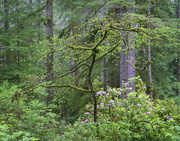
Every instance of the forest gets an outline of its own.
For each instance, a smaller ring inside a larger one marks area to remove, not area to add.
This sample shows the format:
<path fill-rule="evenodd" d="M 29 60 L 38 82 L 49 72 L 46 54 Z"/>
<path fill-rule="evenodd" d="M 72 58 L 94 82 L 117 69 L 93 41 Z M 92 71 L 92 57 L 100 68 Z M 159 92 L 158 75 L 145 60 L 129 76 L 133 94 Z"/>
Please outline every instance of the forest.
<path fill-rule="evenodd" d="M 180 141 L 180 0 L 0 0 L 0 70 L 0 141 L 102 141 Z"/>

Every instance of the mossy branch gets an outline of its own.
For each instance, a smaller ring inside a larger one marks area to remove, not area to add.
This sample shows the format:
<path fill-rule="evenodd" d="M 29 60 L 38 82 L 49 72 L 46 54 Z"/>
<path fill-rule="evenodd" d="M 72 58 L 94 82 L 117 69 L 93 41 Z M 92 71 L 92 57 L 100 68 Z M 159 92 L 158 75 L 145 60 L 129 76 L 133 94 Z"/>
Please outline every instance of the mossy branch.
<path fill-rule="evenodd" d="M 111 52 L 119 46 L 122 42 L 122 40 L 121 40 L 108 51 L 95 60 L 96 61 L 100 60 L 101 59 L 109 53 Z"/>
<path fill-rule="evenodd" d="M 99 41 L 93 48 L 94 52 L 96 49 L 102 42 L 105 38 L 107 34 L 107 30 L 105 30 L 105 32 L 103 36 Z"/>
<path fill-rule="evenodd" d="M 18 93 L 22 95 L 24 93 L 28 93 L 40 87 L 50 88 L 54 87 L 58 88 L 65 87 L 69 87 L 75 89 L 79 91 L 88 92 L 92 92 L 90 90 L 86 90 L 80 87 L 75 86 L 70 84 L 56 85 L 43 85 L 42 84 L 35 86 L 35 87 L 30 89 L 27 91 L 22 91 L 22 90 L 17 92 L 20 92 Z"/>
<path fill-rule="evenodd" d="M 148 61 L 144 64 L 142 68 L 139 68 L 133 65 L 133 63 L 128 60 L 126 61 L 131 64 L 133 68 L 134 68 L 141 71 L 146 70 L 147 70 L 146 67 L 148 64 L 152 63 L 152 61 Z"/>
<path fill-rule="evenodd" d="M 80 73 L 76 78 L 73 84 L 74 85 L 75 85 L 80 77 L 85 71 L 89 69 L 89 67 L 87 67 L 82 71 Z"/>
<path fill-rule="evenodd" d="M 93 48 L 89 47 L 77 46 L 76 47 L 71 45 L 65 45 L 68 47 L 74 49 L 87 50 L 93 50 Z"/>
<path fill-rule="evenodd" d="M 89 67 L 89 65 L 84 63 L 78 66 L 78 67 L 73 70 L 67 72 L 61 75 L 56 77 L 56 78 L 60 78 L 65 76 L 69 74 L 69 73 L 73 73 L 74 72 L 82 66 L 85 65 Z"/>
<path fill-rule="evenodd" d="M 106 30 L 103 36 L 96 45 L 92 46 L 94 47 L 90 47 L 76 46 L 77 47 L 70 45 L 68 45 L 66 46 L 74 49 L 87 50 L 96 50 L 96 49 L 102 42 L 105 38 L 107 34 L 107 30 Z"/>
<path fill-rule="evenodd" d="M 136 27 L 134 28 L 126 29 L 128 28 L 120 28 L 115 26 L 111 24 L 109 27 L 117 30 L 124 31 L 135 32 L 140 33 L 138 32 L 142 32 L 148 35 L 151 35 L 149 33 L 141 29 Z"/>
<path fill-rule="evenodd" d="M 72 70 L 82 63 L 83 62 L 89 60 L 87 59 L 91 59 L 89 58 L 93 55 L 92 54 L 90 55 L 86 58 L 82 60 L 75 65 L 73 66 L 71 70 Z"/>

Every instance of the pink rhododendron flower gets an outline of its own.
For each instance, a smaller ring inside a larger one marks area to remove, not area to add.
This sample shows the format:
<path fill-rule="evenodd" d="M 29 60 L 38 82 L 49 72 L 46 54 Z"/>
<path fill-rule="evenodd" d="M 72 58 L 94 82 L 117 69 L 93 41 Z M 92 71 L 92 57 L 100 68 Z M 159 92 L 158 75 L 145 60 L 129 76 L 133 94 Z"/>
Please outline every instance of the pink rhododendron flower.
<path fill-rule="evenodd" d="M 94 109 L 93 107 L 92 110 Z"/>
<path fill-rule="evenodd" d="M 152 109 L 152 107 L 149 107 L 149 109 Z"/>
<path fill-rule="evenodd" d="M 93 118 L 92 121 L 94 120 Z"/>
<path fill-rule="evenodd" d="M 149 103 L 149 100 L 146 101 Z"/>
<path fill-rule="evenodd" d="M 104 103 L 100 103 L 100 105 L 104 105 Z"/>
<path fill-rule="evenodd" d="M 83 121 L 79 122 L 82 123 L 83 123 Z"/>
<path fill-rule="evenodd" d="M 146 89 L 145 85 L 143 88 Z"/>
<path fill-rule="evenodd" d="M 109 95 L 109 93 L 106 94 Z"/>
<path fill-rule="evenodd" d="M 127 101 L 124 102 L 127 103 Z"/>
<path fill-rule="evenodd" d="M 144 93 L 146 93 L 145 91 Z"/>
<path fill-rule="evenodd" d="M 97 108 L 99 107 L 98 105 Z"/>
<path fill-rule="evenodd" d="M 86 112 L 86 115 L 89 115 L 89 112 Z"/>
<path fill-rule="evenodd" d="M 119 94 L 121 94 L 121 92 L 116 92 Z"/>
<path fill-rule="evenodd" d="M 109 101 L 112 103 L 114 103 L 114 100 Z"/>
<path fill-rule="evenodd" d="M 173 118 L 169 118 L 169 120 L 173 120 Z"/>
<path fill-rule="evenodd" d="M 125 85 L 126 85 L 130 84 L 126 82 Z"/>
<path fill-rule="evenodd" d="M 97 92 L 97 94 L 101 94 L 101 92 Z"/>
<path fill-rule="evenodd" d="M 141 104 L 137 104 L 137 106 L 141 106 Z"/>
<path fill-rule="evenodd" d="M 120 102 L 119 104 L 121 104 Z"/>
<path fill-rule="evenodd" d="M 113 104 L 108 104 L 108 106 L 111 106 Z"/>
<path fill-rule="evenodd" d="M 151 112 L 146 112 L 146 114 L 151 114 Z"/>
<path fill-rule="evenodd" d="M 85 119 L 85 122 L 89 121 L 87 120 L 89 119 Z"/>
<path fill-rule="evenodd" d="M 130 89 L 128 87 L 125 89 Z"/>
<path fill-rule="evenodd" d="M 105 100 L 105 98 L 101 99 L 104 100 Z"/>
<path fill-rule="evenodd" d="M 158 124 L 155 125 L 158 126 Z"/>
<path fill-rule="evenodd" d="M 109 109 L 109 107 L 106 108 Z"/>
<path fill-rule="evenodd" d="M 138 98 L 139 96 L 139 98 L 143 96 L 139 95 Z"/>
<path fill-rule="evenodd" d="M 103 118 L 102 120 L 104 120 Z"/>
<path fill-rule="evenodd" d="M 163 108 L 161 109 L 165 111 L 165 108 Z"/>
<path fill-rule="evenodd" d="M 106 92 L 101 92 L 104 94 L 106 94 Z"/>

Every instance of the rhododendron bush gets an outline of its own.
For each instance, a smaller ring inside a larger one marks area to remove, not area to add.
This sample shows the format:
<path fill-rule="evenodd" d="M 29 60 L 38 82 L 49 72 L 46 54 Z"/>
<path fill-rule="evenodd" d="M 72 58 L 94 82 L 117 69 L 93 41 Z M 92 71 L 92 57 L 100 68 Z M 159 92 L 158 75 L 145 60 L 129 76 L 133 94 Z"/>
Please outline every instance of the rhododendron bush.
<path fill-rule="evenodd" d="M 173 100 L 168 99 L 162 100 L 156 99 L 158 100 L 150 99 L 146 92 L 146 88 L 143 83 L 141 79 L 136 78 L 136 92 L 132 91 L 131 87 L 128 87 L 130 82 L 124 84 L 123 88 L 118 89 L 114 89 L 110 88 L 106 91 L 99 91 L 96 93 L 97 101 L 98 101 L 97 105 L 97 124 L 93 120 L 93 113 L 94 108 L 92 103 L 88 103 L 85 108 L 84 115 L 78 119 L 76 123 L 72 125 L 67 125 L 64 132 L 62 136 L 62 140 L 116 140 L 164 140 L 180 140 L 180 115 L 178 111 L 178 107 Z"/>

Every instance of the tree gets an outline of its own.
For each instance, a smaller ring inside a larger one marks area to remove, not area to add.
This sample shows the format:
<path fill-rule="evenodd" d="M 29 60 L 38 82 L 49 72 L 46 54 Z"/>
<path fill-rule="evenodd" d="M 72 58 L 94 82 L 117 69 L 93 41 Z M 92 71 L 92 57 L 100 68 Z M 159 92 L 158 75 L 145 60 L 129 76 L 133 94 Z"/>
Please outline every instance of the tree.
<path fill-rule="evenodd" d="M 180 83 L 180 57 L 180 53 L 178 53 L 178 82 Z M 179 24 L 178 28 L 180 31 L 180 0 L 178 0 L 178 12 Z M 178 85 L 178 89 L 177 87 L 178 90 L 178 94 L 180 98 L 180 84 L 179 84 Z M 179 40 L 180 38 L 180 33 L 179 35 Z"/>
<path fill-rule="evenodd" d="M 171 41 L 167 40 L 167 36 L 163 36 L 166 40 L 161 41 L 157 44 L 155 40 L 151 38 L 151 43 L 150 41 L 151 47 L 151 62 L 148 61 L 148 45 L 149 45 L 146 41 L 146 44 L 142 39 L 138 42 L 144 42 L 139 46 L 137 42 L 136 43 L 138 46 L 136 52 L 136 53 L 138 57 L 136 57 L 136 66 L 143 69 L 141 69 L 135 72 L 142 77 L 143 81 L 145 81 L 147 87 L 147 91 L 151 96 L 152 85 L 150 85 L 149 78 L 149 70 L 148 66 L 151 65 L 151 71 L 153 86 L 153 97 L 159 97 L 163 98 L 168 95 L 169 96 L 175 96 L 175 92 L 173 89 L 177 88 L 176 85 L 175 79 L 177 78 L 177 73 L 175 60 L 178 59 L 175 57 L 178 50 L 178 46 Z M 176 17 L 175 13 L 175 9 L 177 6 L 176 1 L 164 0 L 162 4 L 158 1 L 150 0 L 151 4 L 149 9 L 151 14 L 150 19 L 141 20 L 139 27 L 140 26 L 146 27 L 150 26 L 150 29 L 158 28 L 159 30 L 162 26 L 166 26 L 172 30 L 175 33 L 173 34 L 166 30 L 170 35 L 171 33 L 171 39 L 176 40 L 177 38 L 177 32 L 176 27 L 177 29 L 177 23 L 175 17 Z M 144 14 L 144 17 L 148 17 L 148 14 L 147 1 L 143 1 L 136 0 L 136 13 L 139 14 Z M 164 29 L 160 32 L 164 33 Z"/>
<path fill-rule="evenodd" d="M 52 81 L 52 83 L 54 78 L 53 69 L 54 62 L 53 57 L 53 0 L 47 0 L 47 7 L 46 11 L 47 19 L 47 34 L 48 46 L 50 51 L 47 55 L 47 81 Z M 47 91 L 49 95 L 48 94 L 47 101 L 47 105 L 49 104 L 52 99 L 54 95 L 54 90 L 51 88 L 52 89 L 48 88 L 47 87 Z"/>
<path fill-rule="evenodd" d="M 150 62 L 148 68 L 149 74 L 149 78 L 150 92 L 151 98 L 153 98 L 153 93 L 152 80 L 151 66 L 151 41 L 149 38 L 148 47 L 148 62 Z M 149 19 L 151 15 L 150 14 L 150 7 L 151 3 L 150 0 L 148 0 L 148 17 Z M 148 24 L 148 28 L 150 31 L 150 24 Z"/>
<path fill-rule="evenodd" d="M 121 59 L 120 68 L 120 87 L 124 86 L 123 85 L 123 83 L 125 83 L 132 78 L 136 77 L 135 76 L 135 68 L 132 66 L 135 65 L 135 46 L 134 33 L 128 32 L 123 31 L 122 35 L 124 39 L 125 43 L 125 45 L 122 45 L 122 50 L 120 55 Z M 130 15 L 130 13 L 134 13 L 134 9 L 132 7 L 131 9 L 127 8 L 129 4 L 130 3 L 126 2 L 124 7 L 118 8 L 116 9 L 116 13 L 119 15 L 121 20 L 127 20 L 125 19 L 131 16 L 126 14 L 127 11 Z M 128 28 L 132 26 L 133 25 L 130 20 L 129 23 L 125 23 L 124 26 L 126 28 Z M 130 83 L 129 85 L 135 90 L 135 83 Z M 134 0 L 130 1 L 133 3 L 134 3 Z M 130 62 L 132 63 L 129 63 Z"/>

